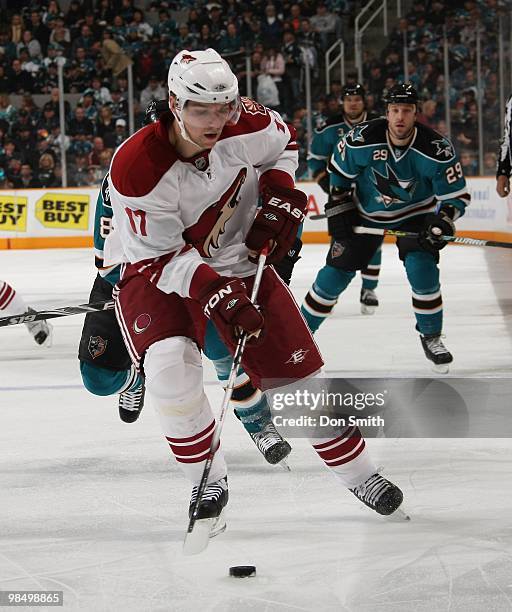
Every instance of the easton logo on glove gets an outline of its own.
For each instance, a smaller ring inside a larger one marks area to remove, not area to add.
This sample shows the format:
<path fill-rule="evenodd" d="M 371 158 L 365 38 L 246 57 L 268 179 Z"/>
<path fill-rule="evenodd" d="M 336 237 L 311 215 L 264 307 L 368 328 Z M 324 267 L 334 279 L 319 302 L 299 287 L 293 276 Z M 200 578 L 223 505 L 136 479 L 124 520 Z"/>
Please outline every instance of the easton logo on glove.
<path fill-rule="evenodd" d="M 278 218 L 275 214 L 271 213 L 265 213 L 264 216 L 267 220 L 272 221 L 278 221 Z"/>
<path fill-rule="evenodd" d="M 304 212 L 299 208 L 293 205 L 289 202 L 283 200 L 274 196 L 268 199 L 267 205 L 274 206 L 277 208 L 286 210 L 289 214 L 297 219 L 300 223 L 304 220 L 305 216 Z"/>

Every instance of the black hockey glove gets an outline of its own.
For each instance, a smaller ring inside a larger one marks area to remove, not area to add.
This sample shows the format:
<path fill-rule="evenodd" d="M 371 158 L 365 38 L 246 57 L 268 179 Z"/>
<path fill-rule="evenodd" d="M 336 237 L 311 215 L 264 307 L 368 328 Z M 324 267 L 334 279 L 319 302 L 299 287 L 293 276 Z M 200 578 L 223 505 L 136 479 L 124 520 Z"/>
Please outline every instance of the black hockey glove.
<path fill-rule="evenodd" d="M 446 246 L 447 242 L 442 240 L 441 236 L 455 236 L 455 225 L 453 220 L 456 214 L 456 209 L 451 206 L 445 206 L 440 209 L 438 213 L 431 213 L 425 216 L 423 228 L 418 236 L 418 242 L 423 249 L 434 254 Z"/>
<path fill-rule="evenodd" d="M 358 222 L 359 216 L 350 191 L 344 190 L 338 187 L 332 187 L 328 201 L 325 206 L 325 212 L 327 219 L 329 235 L 338 241 L 343 241 L 353 236 L 353 228 Z"/>
<path fill-rule="evenodd" d="M 297 237 L 292 247 L 282 259 L 274 264 L 274 269 L 283 281 L 285 283 L 289 286 L 293 270 L 296 263 L 300 258 L 299 254 L 302 247 L 302 241 Z"/>

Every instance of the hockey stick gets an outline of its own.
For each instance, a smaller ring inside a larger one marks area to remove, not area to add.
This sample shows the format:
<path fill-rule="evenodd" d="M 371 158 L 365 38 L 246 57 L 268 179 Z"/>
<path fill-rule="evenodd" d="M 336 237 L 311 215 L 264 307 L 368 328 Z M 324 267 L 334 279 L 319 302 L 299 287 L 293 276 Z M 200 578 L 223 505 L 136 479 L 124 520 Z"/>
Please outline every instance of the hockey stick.
<path fill-rule="evenodd" d="M 445 235 L 437 237 L 441 240 L 448 242 L 470 246 L 480 246 L 504 248 L 512 248 L 512 242 L 503 242 L 490 240 L 478 239 L 469 237 L 449 236 L 443 236 Z M 354 234 L 370 234 L 386 236 L 405 237 L 418 237 L 418 233 L 399 230 L 395 230 L 379 228 L 372 228 L 360 226 L 353 227 Z M 326 218 L 326 214 L 317 214 L 309 216 L 310 220 L 318 220 Z"/>
<path fill-rule="evenodd" d="M 248 334 L 245 332 L 240 335 L 236 348 L 220 412 L 213 435 L 208 455 L 204 467 L 195 502 L 192 511 L 184 541 L 183 551 L 186 556 L 200 553 L 208 546 L 210 524 L 206 525 L 207 529 L 197 529 L 197 518 L 201 501 L 206 488 L 208 479 L 215 454 L 219 446 L 221 433 L 234 388 L 237 374 L 244 352 Z M 269 247 L 264 247 L 258 258 L 258 264 L 251 294 L 251 302 L 255 303 L 259 289 Z"/>
<path fill-rule="evenodd" d="M 512 242 L 502 242 L 490 240 L 485 240 L 468 237 L 449 236 L 445 235 L 440 235 L 436 238 L 445 242 L 446 242 L 471 246 L 480 246 L 506 248 L 512 248 Z M 416 238 L 420 235 L 416 232 L 412 232 L 397 230 L 390 230 L 378 228 L 372 228 L 360 226 L 353 227 L 354 234 L 369 234 L 385 236 L 406 237 Z"/>
<path fill-rule="evenodd" d="M 110 310 L 114 308 L 114 300 L 92 303 L 75 306 L 69 306 L 50 310 L 38 311 L 0 318 L 0 327 L 32 322 L 45 319 L 44 320 L 78 314 L 101 311 Z"/>

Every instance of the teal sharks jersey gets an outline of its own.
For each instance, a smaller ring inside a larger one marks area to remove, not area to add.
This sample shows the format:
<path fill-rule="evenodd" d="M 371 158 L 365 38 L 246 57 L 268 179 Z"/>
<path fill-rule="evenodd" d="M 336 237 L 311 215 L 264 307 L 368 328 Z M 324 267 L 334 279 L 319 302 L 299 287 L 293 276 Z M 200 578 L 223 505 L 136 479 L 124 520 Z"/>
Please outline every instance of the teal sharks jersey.
<path fill-rule="evenodd" d="M 415 125 L 413 138 L 406 148 L 398 148 L 392 145 L 388 137 L 387 119 L 378 119 L 357 125 L 339 142 L 329 162 L 330 184 L 349 190 L 354 184 L 354 196 L 360 215 L 366 225 L 396 227 L 406 220 L 419 215 L 435 212 L 442 203 L 454 206 L 462 216 L 470 199 L 461 165 L 451 142 L 435 131 L 419 123 Z"/>
<path fill-rule="evenodd" d="M 101 276 L 113 285 L 117 283 L 120 277 L 120 265 L 106 268 L 105 269 L 103 259 L 104 257 L 103 252 L 105 240 L 112 228 L 112 223 L 113 211 L 110 201 L 108 180 L 109 174 L 107 173 L 104 178 L 97 198 L 95 214 L 94 231 L 94 240 L 95 264 L 98 269 Z"/>
<path fill-rule="evenodd" d="M 355 126 L 342 114 L 331 118 L 320 128 L 315 130 L 308 154 L 308 166 L 315 177 L 321 172 L 326 170 L 328 162 L 339 140 Z M 365 112 L 363 116 L 363 122 L 374 118 L 374 116 Z"/>

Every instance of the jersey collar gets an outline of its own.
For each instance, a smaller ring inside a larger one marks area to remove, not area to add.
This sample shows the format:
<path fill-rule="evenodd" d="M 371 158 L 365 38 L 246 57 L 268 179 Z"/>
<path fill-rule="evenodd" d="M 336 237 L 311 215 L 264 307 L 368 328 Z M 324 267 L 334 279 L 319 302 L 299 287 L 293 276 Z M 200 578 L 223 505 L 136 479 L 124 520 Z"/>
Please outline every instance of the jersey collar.
<path fill-rule="evenodd" d="M 389 137 L 389 132 L 386 128 L 386 138 L 388 146 L 393 157 L 395 162 L 398 162 L 404 159 L 410 149 L 413 145 L 416 139 L 418 131 L 416 126 L 414 128 L 414 133 L 408 146 L 404 149 L 402 154 L 398 156 L 395 155 L 395 146 L 391 141 Z"/>

